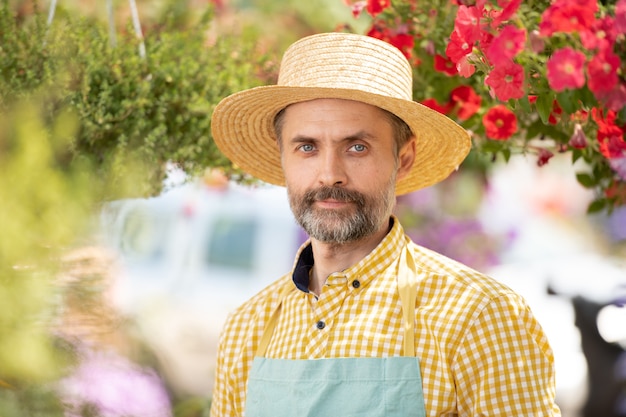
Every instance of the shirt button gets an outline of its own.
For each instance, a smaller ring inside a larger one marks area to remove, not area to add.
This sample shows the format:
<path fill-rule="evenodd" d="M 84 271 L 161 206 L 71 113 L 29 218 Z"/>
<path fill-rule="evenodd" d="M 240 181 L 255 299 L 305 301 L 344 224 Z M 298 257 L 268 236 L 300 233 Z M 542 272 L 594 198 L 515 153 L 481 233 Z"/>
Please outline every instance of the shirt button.
<path fill-rule="evenodd" d="M 356 280 L 355 279 L 352 283 L 352 286 L 355 288 L 359 288 L 360 286 L 360 281 Z"/>
<path fill-rule="evenodd" d="M 316 327 L 320 330 L 324 329 L 325 325 L 325 322 L 321 320 L 316 323 Z"/>

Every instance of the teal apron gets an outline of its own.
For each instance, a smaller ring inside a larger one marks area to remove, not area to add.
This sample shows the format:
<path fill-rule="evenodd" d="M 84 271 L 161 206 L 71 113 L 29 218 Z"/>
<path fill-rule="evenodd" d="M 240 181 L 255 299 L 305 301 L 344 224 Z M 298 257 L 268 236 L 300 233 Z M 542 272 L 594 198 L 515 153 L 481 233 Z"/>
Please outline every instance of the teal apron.
<path fill-rule="evenodd" d="M 283 300 L 288 293 L 295 289 L 290 283 L 283 290 L 280 303 L 272 315 L 265 329 L 249 374 L 245 415 L 249 417 L 308 417 L 312 416 L 329 417 L 337 416 L 348 417 L 425 417 L 425 411 L 419 362 L 414 355 L 414 314 L 416 295 L 415 266 L 407 248 L 403 250 L 398 269 L 398 288 L 402 304 L 404 331 L 403 352 L 405 356 L 399 357 L 365 358 L 334 358 L 305 360 L 273 359 L 264 357 L 278 319 Z"/>

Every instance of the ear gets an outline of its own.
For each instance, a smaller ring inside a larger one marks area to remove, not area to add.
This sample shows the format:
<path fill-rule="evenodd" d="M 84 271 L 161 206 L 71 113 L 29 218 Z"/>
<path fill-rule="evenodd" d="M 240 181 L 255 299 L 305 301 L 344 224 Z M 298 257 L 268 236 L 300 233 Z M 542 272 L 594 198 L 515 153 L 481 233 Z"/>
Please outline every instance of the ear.
<path fill-rule="evenodd" d="M 399 163 L 398 165 L 397 180 L 403 179 L 410 171 L 412 167 L 415 160 L 416 152 L 416 140 L 415 136 L 412 136 L 409 141 L 404 144 L 400 150 L 398 159 Z"/>

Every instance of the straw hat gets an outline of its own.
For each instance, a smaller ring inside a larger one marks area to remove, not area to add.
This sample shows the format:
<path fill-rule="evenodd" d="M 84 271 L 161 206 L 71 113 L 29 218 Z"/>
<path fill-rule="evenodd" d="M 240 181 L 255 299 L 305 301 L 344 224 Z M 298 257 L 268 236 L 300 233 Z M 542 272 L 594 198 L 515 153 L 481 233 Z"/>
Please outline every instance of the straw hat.
<path fill-rule="evenodd" d="M 277 185 L 285 185 L 280 156 L 273 125 L 276 114 L 290 104 L 322 98 L 335 98 L 353 100 L 380 107 L 398 116 L 407 123 L 416 137 L 416 157 L 411 173 L 397 183 L 396 195 L 405 194 L 434 184 L 444 179 L 459 166 L 470 150 L 471 142 L 467 131 L 445 116 L 412 100 L 412 72 L 408 61 L 396 47 L 372 37 L 345 33 L 324 33 L 303 38 L 291 45 L 283 56 L 277 85 L 258 87 L 236 93 L 223 99 L 214 110 L 211 125 L 213 137 L 219 149 L 235 164 L 248 173 L 266 182 Z"/>

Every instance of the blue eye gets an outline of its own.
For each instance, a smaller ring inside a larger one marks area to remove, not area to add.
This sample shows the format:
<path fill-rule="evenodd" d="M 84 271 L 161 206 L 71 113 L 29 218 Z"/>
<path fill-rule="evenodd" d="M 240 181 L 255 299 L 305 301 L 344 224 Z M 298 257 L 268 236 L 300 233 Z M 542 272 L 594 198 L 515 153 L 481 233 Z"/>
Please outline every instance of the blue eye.
<path fill-rule="evenodd" d="M 313 145 L 311 144 L 304 144 L 300 146 L 300 150 L 301 150 L 304 152 L 311 152 L 315 149 Z"/>
<path fill-rule="evenodd" d="M 351 147 L 357 152 L 362 152 L 366 150 L 366 146 L 362 144 L 356 144 Z"/>

